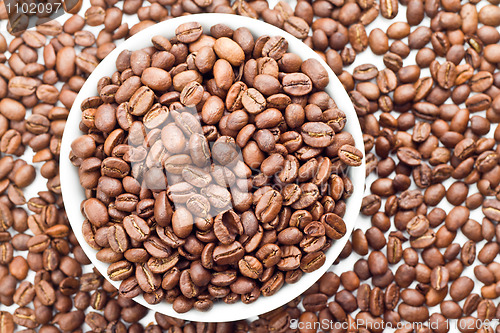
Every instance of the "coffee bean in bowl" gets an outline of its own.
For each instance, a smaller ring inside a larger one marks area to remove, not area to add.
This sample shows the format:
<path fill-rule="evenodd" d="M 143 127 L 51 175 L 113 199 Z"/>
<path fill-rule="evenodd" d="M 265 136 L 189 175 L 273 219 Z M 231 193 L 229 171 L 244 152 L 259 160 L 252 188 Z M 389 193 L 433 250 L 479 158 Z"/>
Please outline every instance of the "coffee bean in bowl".
<path fill-rule="evenodd" d="M 108 56 L 91 75 L 76 100 L 63 138 L 62 151 L 68 157 L 61 165 L 63 195 L 71 223 L 93 263 L 119 290 L 120 295 L 135 299 L 156 311 L 186 319 L 209 321 L 237 320 L 272 310 L 296 297 L 318 279 L 339 255 L 353 227 L 361 202 L 365 175 L 362 136 L 352 104 L 337 78 L 314 52 L 286 33 L 264 23 L 246 18 L 211 14 L 178 18 L 161 23 L 132 37 Z"/>

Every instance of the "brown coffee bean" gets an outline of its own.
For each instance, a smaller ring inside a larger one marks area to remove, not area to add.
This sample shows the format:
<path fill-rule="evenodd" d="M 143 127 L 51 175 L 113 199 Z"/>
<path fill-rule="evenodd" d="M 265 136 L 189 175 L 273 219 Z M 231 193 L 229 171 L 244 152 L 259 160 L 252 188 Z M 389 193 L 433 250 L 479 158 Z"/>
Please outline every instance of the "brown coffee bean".
<path fill-rule="evenodd" d="M 85 202 L 84 207 L 84 211 L 88 218 L 91 223 L 97 227 L 104 226 L 109 221 L 109 217 L 107 211 L 107 209 L 103 203 L 96 199 L 92 198 Z"/>
<path fill-rule="evenodd" d="M 406 164 L 410 165 L 411 166 L 416 166 L 420 164 L 421 162 L 421 154 L 417 151 L 414 149 L 407 147 L 403 147 L 399 149 L 398 148 L 397 154 L 399 159 Z"/>
<path fill-rule="evenodd" d="M 418 237 L 424 234 L 429 228 L 429 221 L 425 216 L 421 215 L 417 215 L 409 221 L 406 228 L 408 233 L 412 236 L 414 237 Z"/>
<path fill-rule="evenodd" d="M 54 288 L 53 288 L 49 282 L 43 280 L 36 284 L 35 286 L 35 290 L 37 298 L 40 300 L 43 305 L 47 305 L 48 306 L 53 304 L 56 300 L 56 296 Z"/>
<path fill-rule="evenodd" d="M 321 64 L 317 61 L 313 59 L 307 59 L 306 61 L 302 62 L 301 71 L 309 77 L 310 77 L 316 89 L 324 89 L 329 83 L 329 79 L 328 74 Z"/>
<path fill-rule="evenodd" d="M 126 232 L 125 232 L 124 228 L 119 225 L 115 225 L 108 228 L 108 231 L 107 236 L 110 247 L 116 252 L 121 253 L 125 252 L 128 248 L 129 247 L 129 243 Z"/>
<path fill-rule="evenodd" d="M 359 24 L 354 24 L 349 27 L 348 32 L 349 40 L 353 48 L 356 52 L 360 52 L 364 51 L 367 47 L 369 42 L 367 34 L 365 30 L 364 25 L 357 23 Z"/>
<path fill-rule="evenodd" d="M 191 23 L 186 23 L 182 24 L 178 27 L 177 28 L 175 32 L 178 40 L 183 43 L 190 43 L 195 41 L 200 37 L 203 32 L 203 29 L 199 23 L 195 22 L 189 22 Z"/>
<path fill-rule="evenodd" d="M 388 39 L 387 35 L 380 29 L 376 28 L 371 31 L 369 35 L 369 45 L 372 52 L 378 55 L 381 55 L 385 53 L 389 50 Z"/>
<path fill-rule="evenodd" d="M 476 257 L 476 251 L 475 242 L 474 242 L 470 240 L 464 244 L 462 248 L 461 255 L 461 260 L 464 265 L 469 266 L 473 263 Z"/>
<path fill-rule="evenodd" d="M 304 124 L 301 128 L 301 134 L 303 139 L 305 143 L 312 147 L 325 147 L 329 145 L 333 142 L 334 138 L 334 133 L 332 129 L 328 126 L 322 123 L 316 122 L 310 122 Z"/>
<path fill-rule="evenodd" d="M 484 202 L 482 210 L 486 217 L 495 221 L 497 221 L 500 219 L 499 210 L 500 206 L 498 201 L 493 199 L 488 199 L 484 201 Z"/>
<path fill-rule="evenodd" d="M 243 62 L 245 57 L 242 49 L 237 43 L 230 39 L 226 37 L 221 37 L 216 40 L 214 44 L 214 51 L 219 57 L 228 61 L 234 66 L 239 66 Z"/>
<path fill-rule="evenodd" d="M 345 145 L 339 148 L 338 154 L 339 158 L 345 163 L 350 166 L 357 166 L 361 165 L 363 156 L 362 155 L 362 154 L 358 149 L 353 146 L 349 145 Z"/>
<path fill-rule="evenodd" d="M 307 273 L 312 272 L 320 268 L 324 264 L 326 260 L 326 256 L 325 255 L 322 251 L 317 251 L 319 252 L 315 252 L 309 253 L 302 258 L 300 265 L 301 270 Z"/>
<path fill-rule="evenodd" d="M 28 328 L 32 329 L 38 326 L 38 324 L 36 321 L 35 317 L 34 310 L 26 307 L 20 307 L 15 310 L 13 315 L 12 317 L 15 324 Z"/>
<path fill-rule="evenodd" d="M 292 73 L 290 74 L 286 74 L 282 81 L 283 89 L 285 92 L 293 96 L 302 96 L 308 94 L 312 89 L 312 82 L 310 78 L 306 74 L 300 73 Z"/>
<path fill-rule="evenodd" d="M 275 218 L 281 209 L 283 198 L 280 193 L 274 190 L 270 190 L 263 195 L 258 202 L 255 210 L 256 216 L 261 222 L 265 223 L 269 222 Z"/>
<path fill-rule="evenodd" d="M 471 291 L 474 285 L 474 283 L 470 278 L 466 277 L 461 277 L 457 279 L 451 284 L 450 291 L 450 295 L 454 301 L 458 301 L 464 299 Z"/>
<path fill-rule="evenodd" d="M 213 254 L 213 259 L 215 263 L 223 265 L 226 264 L 235 263 L 239 261 L 243 257 L 244 253 L 243 249 L 240 243 L 236 242 L 231 243 L 233 244 L 225 245 L 220 245 L 215 248 Z"/>
<path fill-rule="evenodd" d="M 487 5 L 479 11 L 479 21 L 484 24 L 487 25 L 496 26 L 500 25 L 500 23 L 496 16 L 498 13 L 498 8 L 494 5 Z"/>
<path fill-rule="evenodd" d="M 294 36 L 300 39 L 302 39 L 306 37 L 308 32 L 309 32 L 309 27 L 306 21 L 299 17 L 295 16 L 290 16 L 285 20 L 284 25 L 284 30 L 288 32 Z"/>
<path fill-rule="evenodd" d="M 250 256 L 246 256 L 238 262 L 238 266 L 241 273 L 241 274 L 250 278 L 256 279 L 260 277 L 261 276 L 263 271 L 263 267 L 259 260 L 254 257 Z"/>
<path fill-rule="evenodd" d="M 397 15 L 398 11 L 398 3 L 394 1 L 390 1 L 389 0 L 385 1 L 380 2 L 380 12 L 382 16 L 388 19 L 392 19 Z"/>

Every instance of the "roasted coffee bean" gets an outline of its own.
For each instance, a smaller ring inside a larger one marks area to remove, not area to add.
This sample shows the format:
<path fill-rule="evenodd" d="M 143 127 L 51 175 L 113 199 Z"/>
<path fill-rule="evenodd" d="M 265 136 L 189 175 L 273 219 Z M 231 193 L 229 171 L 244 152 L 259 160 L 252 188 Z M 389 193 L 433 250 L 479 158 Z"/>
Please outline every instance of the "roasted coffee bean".
<path fill-rule="evenodd" d="M 398 3 L 394 1 L 390 1 L 388 0 L 380 3 L 380 12 L 382 16 L 388 19 L 392 19 L 393 18 L 397 15 L 398 11 Z"/>
<path fill-rule="evenodd" d="M 327 125 L 323 123 L 315 122 L 309 122 L 304 124 L 301 128 L 301 134 L 304 141 L 309 146 L 318 148 L 325 147 L 329 145 L 333 142 L 334 138 L 334 133 L 332 129 Z"/>
<path fill-rule="evenodd" d="M 195 41 L 200 37 L 203 32 L 203 29 L 199 23 L 195 22 L 189 22 L 191 23 L 186 23 L 182 24 L 178 27 L 177 28 L 175 32 L 178 40 L 183 43 L 190 43 Z"/>
<path fill-rule="evenodd" d="M 239 261 L 243 257 L 244 253 L 243 249 L 240 243 L 234 242 L 228 245 L 220 245 L 215 248 L 213 254 L 213 259 L 216 264 L 224 265 L 225 264 L 235 263 Z"/>
<path fill-rule="evenodd" d="M 450 295 L 454 301 L 459 301 L 467 297 L 472 290 L 474 283 L 470 278 L 464 276 L 457 279 L 451 284 L 450 289 Z"/>
<path fill-rule="evenodd" d="M 286 74 L 282 81 L 283 89 L 285 92 L 293 96 L 303 96 L 311 92 L 312 88 L 312 82 L 310 78 L 306 74 L 300 73 L 292 73 L 290 74 Z"/>
<path fill-rule="evenodd" d="M 350 166 L 357 166 L 361 165 L 363 156 L 361 152 L 356 148 L 353 146 L 349 145 L 345 145 L 339 148 L 338 155 L 342 161 L 346 164 Z"/>
<path fill-rule="evenodd" d="M 328 213 L 324 215 L 323 215 L 320 221 L 324 224 L 325 228 L 325 232 L 328 236 L 329 237 L 333 239 L 338 239 L 345 235 L 346 229 L 345 223 L 342 219 L 342 218 L 337 215 L 333 213 Z"/>

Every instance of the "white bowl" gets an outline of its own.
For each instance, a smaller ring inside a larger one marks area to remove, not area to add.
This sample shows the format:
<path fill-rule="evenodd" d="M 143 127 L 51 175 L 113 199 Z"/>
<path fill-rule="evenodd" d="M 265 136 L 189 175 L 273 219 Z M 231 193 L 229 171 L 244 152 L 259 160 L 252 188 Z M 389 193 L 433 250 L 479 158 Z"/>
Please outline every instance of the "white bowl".
<path fill-rule="evenodd" d="M 61 149 L 60 170 L 61 184 L 64 203 L 71 226 L 82 248 L 97 269 L 107 278 L 107 264 L 96 259 L 97 251 L 91 248 L 83 238 L 82 229 L 83 216 L 80 211 L 80 203 L 85 200 L 84 191 L 79 182 L 78 169 L 71 164 L 69 158 L 71 142 L 82 134 L 79 129 L 81 114 L 80 105 L 85 98 L 97 95 L 97 81 L 104 76 L 111 76 L 115 70 L 115 60 L 121 51 L 126 49 L 135 50 L 151 46 L 151 38 L 156 35 L 162 35 L 169 38 L 174 36 L 176 27 L 183 23 L 197 21 L 203 26 L 205 33 L 209 33 L 210 27 L 218 23 L 223 23 L 233 29 L 246 26 L 255 37 L 263 35 L 279 35 L 285 37 L 289 44 L 289 51 L 297 54 L 303 59 L 314 58 L 320 61 L 329 74 L 330 82 L 325 90 L 335 101 L 341 110 L 345 112 L 347 119 L 345 131 L 351 133 L 359 150 L 364 151 L 362 134 L 358 119 L 350 99 L 341 83 L 325 62 L 312 50 L 295 37 L 276 27 L 261 21 L 245 17 L 226 14 L 197 14 L 171 19 L 152 26 L 138 33 L 122 43 L 103 60 L 89 77 L 81 89 L 72 107 L 63 136 Z M 178 313 L 173 310 L 172 305 L 165 302 L 155 305 L 150 305 L 140 296 L 133 299 L 139 303 L 162 314 L 187 320 L 206 322 L 221 322 L 234 321 L 256 316 L 273 310 L 292 300 L 304 292 L 324 274 L 338 257 L 350 236 L 359 213 L 365 185 L 365 162 L 361 166 L 349 168 L 348 174 L 354 186 L 354 192 L 347 202 L 347 207 L 344 219 L 347 230 L 346 234 L 342 239 L 335 241 L 326 253 L 326 262 L 321 268 L 311 273 L 304 274 L 296 284 L 285 284 L 275 295 L 267 297 L 262 296 L 256 301 L 250 304 L 245 304 L 240 301 L 234 304 L 226 304 L 221 301 L 215 303 L 212 309 L 207 312 L 200 312 L 194 309 L 186 313 Z M 121 282 L 107 280 L 117 288 Z"/>

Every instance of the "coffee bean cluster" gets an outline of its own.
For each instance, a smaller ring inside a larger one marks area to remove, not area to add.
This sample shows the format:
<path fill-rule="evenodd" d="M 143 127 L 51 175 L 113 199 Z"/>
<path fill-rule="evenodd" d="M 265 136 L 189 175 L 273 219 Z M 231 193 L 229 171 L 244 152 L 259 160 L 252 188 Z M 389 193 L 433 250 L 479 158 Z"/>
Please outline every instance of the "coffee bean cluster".
<path fill-rule="evenodd" d="M 355 326 L 356 318 L 368 323 L 401 324 L 429 317 L 430 322 L 421 327 L 402 327 L 397 332 L 463 332 L 495 332 L 495 321 L 491 327 L 483 324 L 485 318 L 500 319 L 498 305 L 500 270 L 497 265 L 499 245 L 497 182 L 496 177 L 500 115 L 499 32 L 499 0 L 462 2 L 455 0 L 348 1 L 319 0 L 299 0 L 294 8 L 282 0 L 274 6 L 265 1 L 189 0 L 162 0 L 147 2 L 136 0 L 92 0 L 75 2 L 69 19 L 62 23 L 52 21 L 41 24 L 36 29 L 10 36 L 0 34 L 0 122 L 3 160 L 1 185 L 14 184 L 12 171 L 26 163 L 15 158 L 28 146 L 34 151 L 32 162 L 48 182 L 48 188 L 22 206 L 20 186 L 7 186 L 0 198 L 12 214 L 12 224 L 2 223 L 5 230 L 1 232 L 0 293 L 0 326 L 2 331 L 47 332 L 74 331 L 118 332 L 312 332 L 316 329 L 290 329 L 290 319 L 311 325 L 325 319 L 345 324 L 349 329 L 322 327 L 324 332 L 381 332 L 377 329 Z M 350 93 L 357 107 L 364 132 L 370 173 L 369 184 L 375 179 L 383 178 L 366 199 L 363 211 L 372 220 L 354 233 L 338 261 L 343 263 L 328 273 L 302 296 L 277 310 L 254 319 L 232 323 L 193 323 L 155 314 L 156 323 L 145 326 L 137 322 L 148 313 L 143 307 L 122 296 L 96 272 L 84 273 L 67 268 L 71 257 L 88 272 L 89 263 L 68 227 L 68 234 L 47 232 L 50 227 L 68 226 L 60 196 L 57 165 L 59 143 L 67 113 L 85 78 L 120 40 L 160 21 L 187 13 L 221 12 L 263 19 L 296 35 L 322 55 Z M 367 49 L 384 59 L 384 67 L 375 68 L 370 63 L 354 69 L 348 68 Z M 29 249 L 27 242 L 40 231 L 48 237 L 48 247 L 40 253 Z M 420 202 L 418 192 L 402 193 L 410 188 L 420 191 L 423 201 L 415 209 L 407 198 L 414 197 Z M 390 20 L 390 26 L 383 30 L 374 26 L 381 18 Z M 57 297 L 53 304 L 41 295 L 50 293 L 50 284 Z M 27 271 L 39 272 L 35 281 L 25 281 Z M 7 21 L 5 7 L 0 4 L 0 19 Z M 469 218 L 484 210 L 484 219 Z M 473 139 L 472 149 L 468 140 L 456 148 L 463 139 Z M 449 211 L 446 202 L 458 206 Z M 424 230 L 430 237 L 417 236 Z M 428 238 L 431 244 L 421 250 Z"/>
<path fill-rule="evenodd" d="M 86 132 L 72 143 L 72 163 L 79 168 L 80 182 L 86 190 L 87 200 L 82 203 L 85 217 L 84 236 L 89 244 L 98 251 L 97 257 L 110 265 L 107 272 L 111 280 L 121 281 L 119 292 L 123 297 L 134 297 L 143 292 L 147 302 L 155 305 L 166 299 L 177 312 L 187 312 L 193 307 L 202 311 L 210 310 L 214 301 L 252 303 L 260 296 L 273 296 L 286 282 L 295 283 L 305 273 L 315 271 L 325 263 L 325 252 L 332 243 L 345 235 L 347 226 L 343 220 L 347 199 L 352 192 L 352 183 L 345 174 L 348 166 L 360 166 L 363 156 L 355 147 L 352 135 L 344 131 L 346 116 L 324 90 L 329 82 L 328 73 L 316 59 L 303 60 L 295 54 L 289 53 L 287 40 L 279 36 L 261 36 L 256 39 L 246 27 L 233 30 L 222 24 L 211 26 L 209 36 L 196 21 L 177 26 L 173 40 L 154 35 L 151 47 L 133 51 L 122 51 L 116 61 L 117 71 L 110 77 L 101 78 L 97 88 L 99 96 L 89 97 L 82 103 L 81 129 Z"/>

